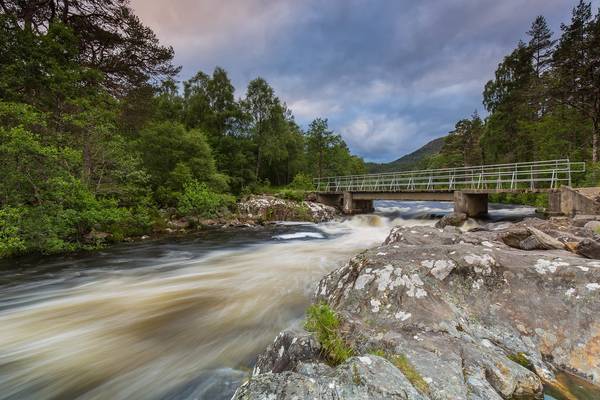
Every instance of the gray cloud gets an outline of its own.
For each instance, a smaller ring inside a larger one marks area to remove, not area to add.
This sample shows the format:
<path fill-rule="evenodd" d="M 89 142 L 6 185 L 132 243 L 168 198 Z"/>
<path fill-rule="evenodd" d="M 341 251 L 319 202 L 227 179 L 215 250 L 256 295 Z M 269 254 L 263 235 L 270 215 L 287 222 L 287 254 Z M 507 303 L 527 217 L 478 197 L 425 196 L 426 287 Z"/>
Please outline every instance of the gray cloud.
<path fill-rule="evenodd" d="M 449 131 L 458 119 L 468 116 L 476 109 L 482 111 L 481 94 L 485 82 L 491 78 L 497 65 L 525 34 L 535 16 L 544 14 L 555 31 L 559 31 L 560 22 L 567 22 L 576 0 L 444 0 L 402 1 L 334 0 L 329 1 L 257 0 L 174 0 L 167 6 L 160 0 L 134 0 L 132 4 L 144 22 L 153 27 L 163 41 L 174 46 L 178 63 L 184 66 L 182 80 L 199 70 L 211 71 L 217 65 L 227 69 L 241 96 L 248 81 L 257 76 L 265 77 L 293 111 L 298 121 L 304 126 L 315 117 L 328 117 L 332 128 L 341 133 L 353 151 L 370 160 L 384 161 L 394 159 Z"/>

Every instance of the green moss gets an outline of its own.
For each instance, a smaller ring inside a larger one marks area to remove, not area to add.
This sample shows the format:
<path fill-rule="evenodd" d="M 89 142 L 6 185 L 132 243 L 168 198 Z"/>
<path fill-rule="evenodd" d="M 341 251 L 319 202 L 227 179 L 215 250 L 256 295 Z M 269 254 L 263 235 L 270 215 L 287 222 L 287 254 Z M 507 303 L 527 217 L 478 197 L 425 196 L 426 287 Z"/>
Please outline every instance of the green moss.
<path fill-rule="evenodd" d="M 533 365 L 525 353 L 521 352 L 516 353 L 508 355 L 507 357 L 512 361 L 530 370 L 533 370 Z"/>
<path fill-rule="evenodd" d="M 382 349 L 372 349 L 374 350 L 370 350 L 369 353 L 370 354 L 381 357 L 385 358 L 386 356 L 386 352 Z"/>
<path fill-rule="evenodd" d="M 598 234 L 600 234 L 600 227 L 599 227 L 595 229 L 594 232 Z"/>
<path fill-rule="evenodd" d="M 382 349 L 372 349 L 368 352 L 370 354 L 384 358 L 391 362 L 396 368 L 398 368 L 417 390 L 424 394 L 429 394 L 430 389 L 428 384 L 404 354 L 391 354 Z"/>
<path fill-rule="evenodd" d="M 305 325 L 306 330 L 315 334 L 323 349 L 327 360 L 334 366 L 343 362 L 353 355 L 353 350 L 347 345 L 340 332 L 340 327 L 341 323 L 339 318 L 335 312 L 325 303 L 321 303 L 310 306 L 307 311 L 307 319 Z"/>
<path fill-rule="evenodd" d="M 428 394 L 430 391 L 429 385 L 415 368 L 405 355 L 401 354 L 395 354 L 387 357 L 390 362 L 391 362 L 398 368 L 417 390 L 424 394 Z"/>

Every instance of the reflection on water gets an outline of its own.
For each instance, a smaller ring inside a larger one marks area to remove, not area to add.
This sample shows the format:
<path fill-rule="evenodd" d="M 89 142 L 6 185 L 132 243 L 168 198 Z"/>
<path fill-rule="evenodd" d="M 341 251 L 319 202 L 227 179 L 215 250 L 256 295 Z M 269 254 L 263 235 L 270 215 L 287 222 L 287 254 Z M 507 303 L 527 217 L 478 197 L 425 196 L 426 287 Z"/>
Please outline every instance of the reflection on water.
<path fill-rule="evenodd" d="M 556 386 L 546 386 L 544 391 L 545 395 L 544 400 L 587 400 L 600 399 L 600 389 L 584 380 L 570 374 L 562 372 L 556 373 Z"/>
<path fill-rule="evenodd" d="M 342 221 L 319 224 L 283 224 L 259 230 L 211 231 L 190 239 L 173 239 L 111 248 L 103 252 L 78 256 L 24 259 L 0 264 L 0 395 L 2 399 L 31 398 L 138 399 L 228 398 L 252 365 L 253 358 L 282 329 L 301 318 L 317 280 L 359 251 L 381 243 L 393 225 L 432 225 L 436 218 L 451 210 L 451 203 L 416 203 L 380 202 L 377 215 L 356 216 Z"/>

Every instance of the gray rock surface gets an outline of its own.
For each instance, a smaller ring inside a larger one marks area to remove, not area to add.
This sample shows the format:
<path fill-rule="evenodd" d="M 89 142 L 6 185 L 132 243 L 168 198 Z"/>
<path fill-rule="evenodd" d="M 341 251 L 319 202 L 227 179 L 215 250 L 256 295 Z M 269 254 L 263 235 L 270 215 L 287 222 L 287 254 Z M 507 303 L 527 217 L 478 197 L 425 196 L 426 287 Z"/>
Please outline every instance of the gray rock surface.
<path fill-rule="evenodd" d="M 306 332 L 283 333 L 260 358 L 254 376 L 237 393 L 234 399 L 425 399 L 470 400 L 523 398 L 542 399 L 542 381 L 552 382 L 557 368 L 566 369 L 600 386 L 600 262 L 586 259 L 564 249 L 522 251 L 509 246 L 503 240 L 509 231 L 533 236 L 531 228 L 546 241 L 536 230 L 561 243 L 580 241 L 585 233 L 564 223 L 531 219 L 516 224 L 504 223 L 490 224 L 475 231 L 463 232 L 454 227 L 439 229 L 428 227 L 395 227 L 383 245 L 357 255 L 347 264 L 324 277 L 317 286 L 316 301 L 326 301 L 344 321 L 343 337 L 358 356 L 334 368 L 325 365 L 319 357 L 318 345 Z M 390 355 L 400 355 L 409 360 L 416 372 L 428 386 L 427 392 L 418 391 L 405 374 L 385 359 L 370 355 L 375 350 Z"/>
<path fill-rule="evenodd" d="M 575 249 L 576 253 L 577 253 L 587 258 L 594 259 L 600 259 L 600 242 L 592 239 L 584 239 L 576 245 Z"/>
<path fill-rule="evenodd" d="M 588 221 L 584 226 L 584 228 L 594 232 L 600 232 L 600 221 Z"/>
<path fill-rule="evenodd" d="M 254 376 L 251 380 L 240 387 L 232 399 L 239 400 L 278 399 L 311 399 L 328 400 L 353 399 L 424 400 L 428 398 L 417 391 L 406 377 L 391 363 L 385 359 L 374 355 L 366 355 L 359 357 L 353 357 L 335 368 L 330 368 L 324 365 L 320 368 L 300 366 L 297 372 L 287 371 L 277 374 L 262 374 Z"/>

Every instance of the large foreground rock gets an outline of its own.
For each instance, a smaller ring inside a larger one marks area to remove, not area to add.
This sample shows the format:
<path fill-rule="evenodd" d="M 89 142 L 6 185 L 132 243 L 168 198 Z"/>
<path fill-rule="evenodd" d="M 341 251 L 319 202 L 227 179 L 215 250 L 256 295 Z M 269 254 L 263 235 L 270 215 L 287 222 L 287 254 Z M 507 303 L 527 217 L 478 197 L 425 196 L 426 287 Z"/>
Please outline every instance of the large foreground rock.
<path fill-rule="evenodd" d="M 600 385 L 600 262 L 582 258 L 566 250 L 519 250 L 506 245 L 501 238 L 511 229 L 536 226 L 536 234 L 544 228 L 547 235 L 554 227 L 567 241 L 580 234 L 531 220 L 526 224 L 495 224 L 475 232 L 462 233 L 458 228 L 396 227 L 383 245 L 362 253 L 321 280 L 317 290 L 317 301 L 326 301 L 344 320 L 342 334 L 357 356 L 334 368 L 324 365 L 317 345 L 307 333 L 296 332 L 280 336 L 260 359 L 252 379 L 236 392 L 235 399 L 453 399 L 542 399 L 542 381 L 552 381 L 557 368 L 565 369 Z M 369 354 L 374 351 L 379 354 L 400 355 L 408 360 L 428 387 L 428 391 L 416 390 L 402 371 L 383 359 Z M 360 378 L 351 379 L 355 368 Z"/>

